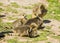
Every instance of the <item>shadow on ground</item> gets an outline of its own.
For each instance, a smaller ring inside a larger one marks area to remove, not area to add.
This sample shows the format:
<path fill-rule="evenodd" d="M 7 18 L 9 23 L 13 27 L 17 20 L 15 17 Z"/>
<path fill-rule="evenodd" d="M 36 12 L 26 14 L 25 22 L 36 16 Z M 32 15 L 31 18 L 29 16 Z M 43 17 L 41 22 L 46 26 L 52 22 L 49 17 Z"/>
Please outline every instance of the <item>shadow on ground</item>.
<path fill-rule="evenodd" d="M 5 34 L 12 33 L 14 32 L 10 31 L 7 31 L 5 32 L 1 32 L 0 35 L 0 39 L 5 37 Z"/>
<path fill-rule="evenodd" d="M 43 20 L 43 23 L 50 23 L 52 21 L 48 20 Z"/>

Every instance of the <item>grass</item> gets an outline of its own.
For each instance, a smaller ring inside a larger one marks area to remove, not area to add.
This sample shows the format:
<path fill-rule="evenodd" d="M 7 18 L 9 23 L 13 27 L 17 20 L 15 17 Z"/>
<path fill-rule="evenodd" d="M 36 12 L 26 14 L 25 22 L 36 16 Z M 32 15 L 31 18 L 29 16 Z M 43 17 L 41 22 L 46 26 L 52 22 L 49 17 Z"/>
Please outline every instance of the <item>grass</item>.
<path fill-rule="evenodd" d="M 34 3 L 36 4 L 32 4 L 28 6 L 22 6 L 23 8 L 28 9 L 32 9 L 42 3 Z"/>
<path fill-rule="evenodd" d="M 2 19 L 0 17 L 0 32 L 4 29 L 3 26 Z"/>
<path fill-rule="evenodd" d="M 60 25 L 59 28 L 60 30 Z"/>
<path fill-rule="evenodd" d="M 52 32 L 48 30 L 40 30 L 41 34 L 40 32 L 39 37 L 33 38 L 28 39 L 33 41 L 32 42 L 32 43 L 35 42 L 37 43 L 39 41 L 43 41 L 48 40 L 47 36 L 51 34 L 52 34 Z"/>
<path fill-rule="evenodd" d="M 0 2 L 0 6 L 3 6 L 3 4 L 4 3 Z"/>
<path fill-rule="evenodd" d="M 43 34 L 41 35 L 49 36 L 47 35 L 52 34 L 51 31 L 47 30 L 43 30 L 40 32 L 43 32 L 39 35 Z"/>
<path fill-rule="evenodd" d="M 12 23 L 6 22 L 8 23 L 3 23 L 1 20 L 0 25 L 0 32 L 5 31 L 11 30 L 12 28 Z"/>
<path fill-rule="evenodd" d="M 10 12 L 18 14 L 18 12 L 15 8 L 14 10 L 11 6 L 6 6 L 5 9 L 6 12 Z"/>
<path fill-rule="evenodd" d="M 46 29 L 50 30 L 52 27 L 53 26 L 46 26 Z"/>
<path fill-rule="evenodd" d="M 45 19 L 55 19 L 60 21 L 60 16 L 57 15 L 60 15 L 60 9 L 59 11 L 60 8 L 60 4 L 59 6 L 60 2 L 57 0 L 47 0 L 49 3 L 49 5 L 47 9 L 48 9 L 48 13 L 47 14 L 44 18 Z M 52 14 L 52 15 L 51 16 L 51 14 Z"/>
<path fill-rule="evenodd" d="M 50 42 L 45 42 L 48 43 L 52 43 Z"/>
<path fill-rule="evenodd" d="M 12 23 L 10 22 L 5 23 L 5 24 L 10 30 L 12 27 Z"/>
<path fill-rule="evenodd" d="M 16 39 L 10 39 L 6 41 L 9 43 L 22 43 L 20 42 Z"/>
<path fill-rule="evenodd" d="M 53 18 L 60 21 L 60 16 L 56 16 Z"/>
<path fill-rule="evenodd" d="M 60 41 L 60 35 L 56 36 L 52 36 L 52 38 L 59 39 Z"/>
<path fill-rule="evenodd" d="M 32 14 L 27 14 L 29 15 L 26 15 L 27 20 L 28 19 L 32 18 Z"/>
<path fill-rule="evenodd" d="M 34 39 L 34 41 L 38 41 L 47 40 L 47 37 L 45 36 L 41 36 L 39 37 Z"/>
<path fill-rule="evenodd" d="M 12 10 L 13 9 L 9 6 L 6 6 L 5 9 L 6 12 L 11 12 Z"/>
<path fill-rule="evenodd" d="M 22 6 L 23 8 L 28 9 L 32 9 L 37 6 L 42 4 L 39 2 L 37 3 L 35 3 L 28 6 Z"/>
<path fill-rule="evenodd" d="M 43 18 L 45 19 L 55 19 L 60 21 L 60 15 L 59 17 L 60 13 L 60 4 L 58 0 L 47 0 L 49 3 L 49 5 L 47 9 L 48 9 L 47 15 Z M 47 36 L 53 33 L 49 31 L 52 27 L 50 26 L 46 26 L 46 28 L 47 30 L 40 31 L 41 33 L 40 32 L 39 37 L 34 38 L 30 38 L 30 40 L 34 40 L 31 42 L 34 43 L 38 41 L 47 40 L 48 39 Z M 20 6 L 15 2 L 11 2 L 10 5 L 5 7 L 5 11 L 3 8 L 0 8 L 0 12 L 4 11 L 9 12 L 16 13 L 17 15 L 18 11 L 16 8 L 20 8 Z M 2 30 L 6 31 L 5 30 L 7 31 L 5 27 L 7 26 L 9 29 L 7 30 L 11 29 L 12 25 L 11 23 L 2 23 L 2 19 L 0 19 L 0 31 L 4 31 Z M 29 43 L 29 41 L 25 42 L 20 42 L 16 39 L 8 39 L 7 42 L 10 43 Z M 31 6 L 23 6 L 23 8 L 28 9 L 32 9 L 34 5 L 35 6 L 38 4 L 34 4 Z M 25 17 L 28 19 L 29 19 L 33 16 L 30 14 Z M 56 39 L 60 39 L 60 36 L 51 36 Z M 11 20 L 17 19 L 13 17 L 8 16 L 10 17 L 7 17 Z M 2 6 L 4 4 L 0 2 L 0 6 Z M 14 7 L 16 9 L 11 8 Z M 48 42 L 46 43 L 50 43 L 52 42 Z M 59 27 L 60 29 L 60 26 Z"/>
<path fill-rule="evenodd" d="M 18 11 L 16 9 L 12 9 L 12 13 L 14 13 L 18 14 Z"/>
<path fill-rule="evenodd" d="M 34 7 L 32 6 L 22 6 L 23 8 L 28 9 L 32 9 Z"/>
<path fill-rule="evenodd" d="M 53 13 L 54 11 L 54 14 L 60 14 L 59 6 L 60 8 L 59 4 L 60 4 L 58 0 L 46 0 L 49 2 L 49 6 L 48 9 L 50 13 Z"/>
<path fill-rule="evenodd" d="M 34 6 L 34 7 L 42 4 L 39 2 L 31 5 Z"/>
<path fill-rule="evenodd" d="M 11 20 L 16 20 L 18 18 L 16 17 L 9 16 L 8 19 Z"/>
<path fill-rule="evenodd" d="M 4 9 L 2 8 L 0 8 L 0 12 L 4 11 Z"/>
<path fill-rule="evenodd" d="M 34 41 L 41 41 L 49 39 L 46 37 L 51 33 L 45 30 L 41 30 L 40 32 L 41 32 L 39 35 L 39 37 L 35 38 L 34 37 Z"/>
<path fill-rule="evenodd" d="M 10 5 L 15 8 L 19 8 L 20 6 L 15 2 L 11 2 Z"/>

